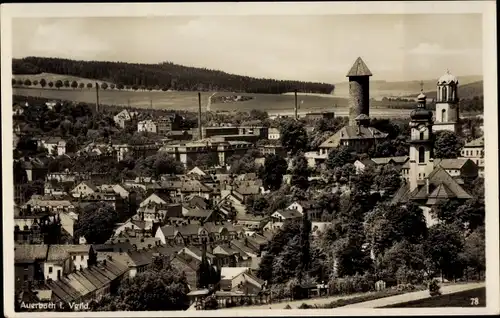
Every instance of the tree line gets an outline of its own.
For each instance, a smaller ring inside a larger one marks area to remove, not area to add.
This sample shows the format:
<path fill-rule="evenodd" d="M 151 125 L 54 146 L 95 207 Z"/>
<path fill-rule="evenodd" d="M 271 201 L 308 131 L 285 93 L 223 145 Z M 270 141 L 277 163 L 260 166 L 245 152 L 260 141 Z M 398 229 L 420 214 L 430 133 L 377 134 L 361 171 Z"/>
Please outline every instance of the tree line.
<path fill-rule="evenodd" d="M 325 83 L 307 82 L 287 80 L 280 80 L 256 78 L 231 74 L 220 71 L 203 68 L 189 67 L 167 62 L 156 64 L 146 64 L 115 62 L 89 61 L 80 61 L 57 58 L 28 57 L 21 59 L 13 59 L 13 74 L 38 74 L 44 72 L 75 76 L 100 80 L 114 83 L 125 88 L 138 89 L 142 87 L 149 89 L 168 89 L 184 91 L 224 91 L 254 93 L 264 93 L 277 94 L 290 92 L 296 89 L 301 92 L 330 94 L 334 89 L 334 85 Z"/>

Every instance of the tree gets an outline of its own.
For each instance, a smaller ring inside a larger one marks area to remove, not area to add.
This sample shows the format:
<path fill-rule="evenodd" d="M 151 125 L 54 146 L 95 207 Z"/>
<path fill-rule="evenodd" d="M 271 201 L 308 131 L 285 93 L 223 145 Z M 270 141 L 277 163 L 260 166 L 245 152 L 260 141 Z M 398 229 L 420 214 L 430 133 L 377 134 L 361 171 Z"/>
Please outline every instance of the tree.
<path fill-rule="evenodd" d="M 265 188 L 270 190 L 275 191 L 279 189 L 282 183 L 283 179 L 283 175 L 286 173 L 288 164 L 285 159 L 280 156 L 272 154 L 267 156 L 265 160 L 262 178 L 263 182 Z"/>
<path fill-rule="evenodd" d="M 78 85 L 78 89 L 79 87 L 81 91 L 85 86 L 86 85 L 82 82 L 81 81 Z"/>
<path fill-rule="evenodd" d="M 124 89 L 124 85 L 121 83 L 120 82 L 117 86 L 117 89 L 120 90 Z"/>
<path fill-rule="evenodd" d="M 303 124 L 301 122 L 292 120 L 286 120 L 281 123 L 280 128 L 280 133 L 281 135 L 280 140 L 282 145 L 291 155 L 295 155 L 300 151 L 306 151 L 308 146 L 308 136 Z"/>
<path fill-rule="evenodd" d="M 302 282 L 303 275 L 309 271 L 311 261 L 310 258 L 310 244 L 311 226 L 311 222 L 308 217 L 308 211 L 304 211 L 302 218 L 302 223 L 300 235 L 300 265 L 298 268 L 298 276 L 299 282 Z"/>
<path fill-rule="evenodd" d="M 212 155 L 208 153 L 202 153 L 197 156 L 196 159 L 193 164 L 195 166 L 202 168 L 202 169 L 209 168 L 214 164 L 214 159 Z"/>
<path fill-rule="evenodd" d="M 342 146 L 336 149 L 332 149 L 329 151 L 327 159 L 325 163 L 327 167 L 328 168 L 333 170 L 335 168 L 344 166 L 345 164 L 352 163 L 354 162 L 354 158 L 351 153 L 349 148 L 346 146 Z"/>
<path fill-rule="evenodd" d="M 101 84 L 100 87 L 104 90 L 106 90 L 108 88 L 108 84 L 105 82 Z"/>
<path fill-rule="evenodd" d="M 296 155 L 292 162 L 292 168 L 291 185 L 299 188 L 303 190 L 307 190 L 309 186 L 309 177 L 311 173 L 308 164 L 304 154 L 300 153 Z"/>
<path fill-rule="evenodd" d="M 63 84 L 65 88 L 69 88 L 70 87 L 70 83 L 69 80 L 65 80 L 63 83 Z"/>
<path fill-rule="evenodd" d="M 115 84 L 110 84 L 110 89 L 115 89 Z"/>
<path fill-rule="evenodd" d="M 439 158 L 443 159 L 448 158 L 456 158 L 460 156 L 461 150 L 464 145 L 464 141 L 459 138 L 456 134 L 450 131 L 439 131 L 435 134 L 434 153 L 435 158 Z"/>
<path fill-rule="evenodd" d="M 442 200 L 432 207 L 432 212 L 439 220 L 449 224 L 457 223 L 462 221 L 457 216 L 457 209 L 461 206 L 461 202 L 455 199 L 449 199 L 447 200 Z"/>
<path fill-rule="evenodd" d="M 115 225 L 118 220 L 118 217 L 115 210 L 111 206 L 106 203 L 92 203 L 84 208 L 83 212 L 79 216 L 78 220 L 75 225 L 75 237 L 84 237 L 89 244 L 103 244 L 112 236 Z"/>
<path fill-rule="evenodd" d="M 31 82 L 29 79 L 27 79 L 24 81 L 24 85 L 27 86 L 31 86 L 32 83 Z"/>
<path fill-rule="evenodd" d="M 93 86 L 93 84 L 91 83 L 87 83 L 86 87 L 89 89 L 91 89 Z"/>
<path fill-rule="evenodd" d="M 484 201 L 479 198 L 473 198 L 468 200 L 463 204 L 456 209 L 456 218 L 462 222 L 469 230 L 473 231 L 479 227 L 484 226 L 485 218 L 485 208 Z"/>
<path fill-rule="evenodd" d="M 139 86 L 135 84 L 132 86 L 132 88 L 135 92 L 136 91 L 139 89 Z"/>
<path fill-rule="evenodd" d="M 74 89 L 78 88 L 78 83 L 74 80 L 73 82 L 72 80 L 71 87 Z"/>
<path fill-rule="evenodd" d="M 61 80 L 57 80 L 55 84 L 55 86 L 58 90 L 59 89 L 63 86 L 63 82 Z M 50 82 L 49 85 L 50 87 Z"/>
<path fill-rule="evenodd" d="M 424 250 L 426 255 L 427 255 L 432 268 L 440 272 L 442 276 L 449 278 L 455 276 L 459 263 L 459 254 L 462 253 L 464 245 L 464 239 L 459 227 L 453 224 L 449 224 L 439 223 L 439 224 L 432 226 L 429 230 L 428 236 L 424 243 Z"/>
<path fill-rule="evenodd" d="M 391 164 L 387 164 L 380 169 L 378 175 L 376 176 L 374 181 L 376 186 L 376 189 L 380 191 L 385 191 L 384 195 L 388 197 L 392 196 L 401 186 L 401 179 L 399 170 Z"/>
<path fill-rule="evenodd" d="M 480 227 L 470 234 L 465 240 L 465 244 L 463 254 L 464 254 L 464 258 L 468 266 L 474 268 L 478 276 L 481 280 L 481 272 L 484 271 L 486 266 L 485 253 L 486 244 L 485 239 L 485 227 Z"/>
<path fill-rule="evenodd" d="M 116 297 L 111 296 L 107 298 L 97 306 L 96 310 L 105 311 L 150 311 L 173 310 L 186 310 L 190 304 L 187 295 L 189 288 L 185 274 L 166 264 L 160 269 L 150 267 L 144 272 L 138 274 L 133 278 L 128 278 L 124 280 L 119 288 Z"/>
<path fill-rule="evenodd" d="M 37 86 L 39 82 L 37 81 L 39 80 L 34 80 L 33 82 L 33 86 Z"/>
<path fill-rule="evenodd" d="M 48 84 L 48 85 L 51 89 L 54 85 L 54 84 L 51 80 Z"/>
<path fill-rule="evenodd" d="M 17 85 L 21 86 L 22 85 L 25 83 L 20 79 L 18 80 L 17 81 Z"/>
<path fill-rule="evenodd" d="M 43 77 L 40 81 L 40 85 L 43 89 L 47 84 L 47 83 L 45 79 Z"/>
<path fill-rule="evenodd" d="M 178 174 L 183 173 L 184 169 L 182 165 L 171 156 L 167 154 L 162 152 L 158 152 L 157 154 L 138 160 L 134 169 L 139 175 L 144 176 L 152 177 L 157 177 L 163 174 Z"/>

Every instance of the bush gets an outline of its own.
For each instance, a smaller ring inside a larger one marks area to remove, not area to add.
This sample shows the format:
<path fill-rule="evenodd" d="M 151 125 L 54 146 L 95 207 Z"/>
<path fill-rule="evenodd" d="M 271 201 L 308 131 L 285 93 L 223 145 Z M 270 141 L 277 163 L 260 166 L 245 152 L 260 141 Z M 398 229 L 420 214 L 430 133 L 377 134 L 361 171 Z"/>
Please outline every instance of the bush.
<path fill-rule="evenodd" d="M 284 307 L 284 309 L 292 309 L 290 305 L 288 303 L 287 306 Z"/>
<path fill-rule="evenodd" d="M 314 306 L 306 304 L 307 303 L 303 303 L 297 308 L 300 309 L 309 309 L 314 308 Z"/>
<path fill-rule="evenodd" d="M 433 280 L 429 282 L 428 286 L 429 292 L 432 297 L 441 295 L 440 287 L 437 281 L 433 279 Z"/>
<path fill-rule="evenodd" d="M 347 276 L 343 278 L 335 278 L 329 281 L 329 295 L 344 294 L 348 294 L 366 292 L 374 290 L 375 279 L 371 274 L 359 275 L 358 274 L 353 276 Z"/>
<path fill-rule="evenodd" d="M 212 296 L 207 297 L 204 304 L 204 310 L 214 310 L 218 309 L 218 305 L 219 305 L 215 295 L 210 295 Z"/>
<path fill-rule="evenodd" d="M 400 291 L 411 292 L 409 291 L 414 291 L 416 289 L 415 285 L 414 285 L 410 283 L 406 283 L 408 284 L 403 284 L 397 285 L 396 290 Z"/>

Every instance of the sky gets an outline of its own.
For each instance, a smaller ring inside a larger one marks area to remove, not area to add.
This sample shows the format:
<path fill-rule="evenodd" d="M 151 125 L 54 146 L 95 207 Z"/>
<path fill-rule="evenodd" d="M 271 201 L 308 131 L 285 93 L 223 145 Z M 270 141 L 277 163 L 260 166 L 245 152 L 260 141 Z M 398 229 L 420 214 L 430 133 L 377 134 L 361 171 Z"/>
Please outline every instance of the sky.
<path fill-rule="evenodd" d="M 482 75 L 482 19 L 480 14 L 376 14 L 366 15 L 265 16 L 181 16 L 159 17 L 63 18 L 13 18 L 12 54 L 16 58 L 30 56 L 57 57 L 84 60 L 118 61 L 142 63 L 155 63 L 169 61 L 177 64 L 215 69 L 235 74 L 257 77 L 337 83 L 347 81 L 345 76 L 358 56 L 363 59 L 373 74 L 372 80 L 402 81 L 438 78 L 448 70 L 456 76 Z"/>

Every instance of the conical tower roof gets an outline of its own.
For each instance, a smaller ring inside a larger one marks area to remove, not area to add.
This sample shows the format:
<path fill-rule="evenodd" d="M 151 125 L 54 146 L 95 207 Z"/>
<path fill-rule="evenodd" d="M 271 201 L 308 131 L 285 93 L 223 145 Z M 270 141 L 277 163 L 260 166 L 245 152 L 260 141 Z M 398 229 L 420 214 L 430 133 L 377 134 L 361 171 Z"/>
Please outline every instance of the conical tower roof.
<path fill-rule="evenodd" d="M 370 70 L 369 70 L 367 66 L 361 58 L 362 57 L 358 57 L 357 59 L 346 76 L 346 77 L 365 76 L 372 76 L 372 74 Z"/>

